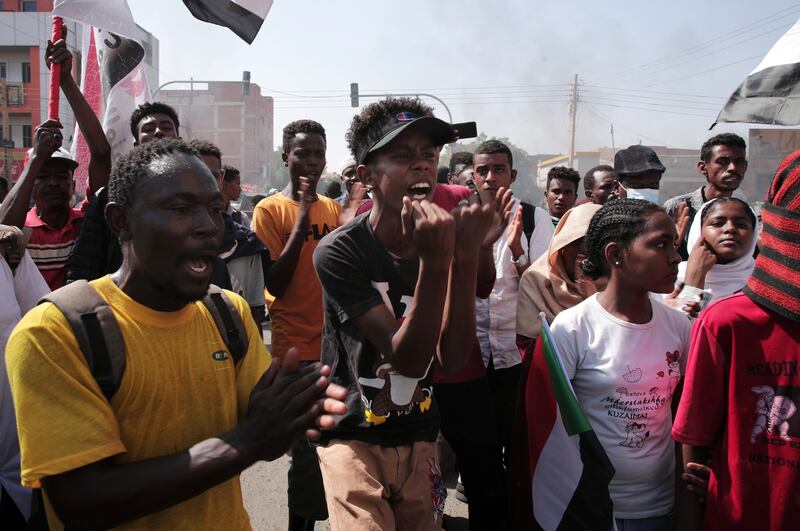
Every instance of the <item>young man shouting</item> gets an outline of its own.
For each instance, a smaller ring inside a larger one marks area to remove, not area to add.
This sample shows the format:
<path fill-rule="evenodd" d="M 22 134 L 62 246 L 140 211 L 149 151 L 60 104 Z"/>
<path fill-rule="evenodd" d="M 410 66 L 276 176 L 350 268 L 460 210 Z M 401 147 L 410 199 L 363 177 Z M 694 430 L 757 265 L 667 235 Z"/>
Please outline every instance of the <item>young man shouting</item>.
<path fill-rule="evenodd" d="M 89 284 L 110 307 L 125 345 L 125 369 L 116 391 L 108 399 L 87 365 L 86 357 L 63 313 L 52 302 L 39 305 L 25 316 L 9 338 L 6 354 L 20 436 L 22 483 L 30 487 L 44 487 L 50 527 L 80 529 L 251 529 L 243 506 L 238 474 L 257 460 L 277 458 L 304 435 L 317 436 L 315 426 L 331 425 L 333 420 L 321 412 L 344 414 L 344 390 L 327 386 L 325 367 L 311 366 L 299 370 L 294 350 L 282 360 L 270 360 L 243 298 L 226 291 L 246 329 L 246 351 L 237 364 L 203 302 L 210 282 L 212 266 L 222 240 L 224 201 L 212 174 L 190 148 L 176 140 L 158 140 L 135 149 L 118 160 L 109 185 L 108 221 L 121 241 L 123 261 L 119 271 Z M 100 359 L 100 349 L 92 343 L 93 359 Z"/>
<path fill-rule="evenodd" d="M 371 187 L 373 207 L 321 241 L 314 255 L 314 264 L 323 287 L 325 314 L 322 360 L 332 364 L 333 379 L 348 388 L 348 411 L 333 430 L 326 431 L 318 449 L 332 529 L 440 529 L 446 492 L 438 466 L 436 439 L 439 425 L 437 405 L 432 396 L 432 368 L 434 356 L 445 372 L 457 373 L 467 361 L 475 336 L 475 299 L 480 245 L 493 225 L 501 221 L 494 201 L 484 202 L 474 194 L 449 213 L 433 203 L 440 146 L 457 138 L 459 128 L 433 117 L 431 109 L 414 99 L 387 99 L 366 107 L 353 121 L 347 135 L 360 180 Z"/>

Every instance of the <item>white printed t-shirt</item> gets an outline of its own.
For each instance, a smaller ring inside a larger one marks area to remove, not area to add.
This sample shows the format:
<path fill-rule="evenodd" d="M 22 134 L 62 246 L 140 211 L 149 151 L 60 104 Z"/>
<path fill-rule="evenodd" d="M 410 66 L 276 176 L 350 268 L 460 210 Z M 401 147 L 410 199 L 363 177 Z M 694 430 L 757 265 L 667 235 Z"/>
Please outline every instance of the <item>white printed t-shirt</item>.
<path fill-rule="evenodd" d="M 635 519 L 666 515 L 672 511 L 674 503 L 674 475 L 675 463 L 674 444 L 670 435 L 672 426 L 671 399 L 683 373 L 691 332 L 690 322 L 684 314 L 652 300 L 653 317 L 647 324 L 633 324 L 618 319 L 605 310 L 594 295 L 576 306 L 560 313 L 553 321 L 552 332 L 564 366 L 580 404 L 616 471 L 610 485 L 610 493 L 616 518 Z"/>

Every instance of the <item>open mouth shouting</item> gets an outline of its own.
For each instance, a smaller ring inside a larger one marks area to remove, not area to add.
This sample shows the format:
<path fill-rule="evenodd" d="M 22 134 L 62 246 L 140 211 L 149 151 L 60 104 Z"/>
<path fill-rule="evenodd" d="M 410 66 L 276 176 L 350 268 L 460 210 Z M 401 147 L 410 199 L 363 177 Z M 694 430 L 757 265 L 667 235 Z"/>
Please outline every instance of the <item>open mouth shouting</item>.
<path fill-rule="evenodd" d="M 214 256 L 208 255 L 204 255 L 185 259 L 182 263 L 189 275 L 199 280 L 204 280 L 210 276 L 213 268 Z"/>
<path fill-rule="evenodd" d="M 410 185 L 407 191 L 407 195 L 413 200 L 418 200 L 420 201 L 428 198 L 432 192 L 433 188 L 430 184 L 421 182 Z"/>

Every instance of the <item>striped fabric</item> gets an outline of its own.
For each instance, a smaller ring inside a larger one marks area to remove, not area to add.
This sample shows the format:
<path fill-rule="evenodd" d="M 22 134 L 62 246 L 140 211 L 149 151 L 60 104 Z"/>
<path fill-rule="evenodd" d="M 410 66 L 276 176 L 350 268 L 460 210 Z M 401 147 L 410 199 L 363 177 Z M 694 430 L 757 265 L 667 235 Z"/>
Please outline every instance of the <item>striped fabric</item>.
<path fill-rule="evenodd" d="M 800 149 L 786 158 L 781 164 L 769 191 L 762 209 L 763 228 L 761 238 L 761 252 L 757 258 L 753 273 L 744 289 L 744 293 L 755 302 L 795 321 L 800 323 Z"/>
<path fill-rule="evenodd" d="M 79 234 L 84 214 L 83 210 L 78 208 L 71 209 L 66 225 L 59 229 L 49 226 L 40 219 L 36 212 L 35 206 L 27 214 L 24 231 L 28 235 L 29 240 L 26 248 L 37 267 L 52 291 L 65 285 L 66 267 Z"/>

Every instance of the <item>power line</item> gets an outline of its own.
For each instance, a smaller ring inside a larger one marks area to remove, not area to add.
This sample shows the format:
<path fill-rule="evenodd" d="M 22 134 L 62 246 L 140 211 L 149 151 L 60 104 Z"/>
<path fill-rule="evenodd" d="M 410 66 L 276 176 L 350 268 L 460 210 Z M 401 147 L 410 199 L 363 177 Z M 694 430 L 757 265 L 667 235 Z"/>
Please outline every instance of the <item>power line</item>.
<path fill-rule="evenodd" d="M 644 134 L 620 122 L 605 115 L 590 104 L 585 105 L 585 107 L 588 112 L 599 120 L 605 120 L 608 125 L 613 125 L 637 136 L 654 142 L 659 145 L 668 145 L 668 143 Z"/>
<path fill-rule="evenodd" d="M 402 91 L 407 92 L 437 91 L 462 90 L 484 90 L 505 89 L 528 88 L 561 87 L 569 87 L 569 83 L 556 83 L 552 84 L 531 84 L 515 85 L 493 86 L 463 87 L 435 87 L 413 88 L 401 88 L 377 89 L 371 88 L 362 90 L 365 92 L 398 92 Z"/>
<path fill-rule="evenodd" d="M 613 77 L 605 81 L 599 82 L 600 84 L 615 80 L 622 76 L 641 69 L 651 68 L 662 63 L 693 54 L 702 49 L 733 39 L 741 38 L 742 34 L 753 30 L 766 24 L 772 23 L 780 16 L 789 16 L 795 14 L 797 9 L 800 8 L 800 4 L 794 4 L 794 5 L 780 10 L 762 18 L 716 36 L 708 40 L 692 45 L 666 57 L 657 60 L 651 61 L 626 69 L 618 70 Z"/>
<path fill-rule="evenodd" d="M 708 69 L 698 72 L 665 81 L 661 81 L 644 86 L 641 88 L 647 88 L 655 86 L 659 86 L 670 83 L 702 75 L 738 64 L 749 61 L 752 61 L 753 59 L 762 58 L 764 54 L 759 54 L 747 58 L 729 63 L 713 68 Z"/>
<path fill-rule="evenodd" d="M 601 91 L 581 90 L 581 94 L 589 96 L 612 98 L 619 98 L 632 99 L 634 102 L 640 100 L 650 102 L 668 103 L 675 102 L 682 104 L 686 104 L 702 106 L 711 106 L 721 104 L 724 100 L 724 98 L 714 101 L 708 101 L 688 100 L 684 98 L 673 98 L 660 96 L 629 94 L 624 94 Z"/>
<path fill-rule="evenodd" d="M 608 103 L 603 103 L 594 101 L 596 102 L 590 102 L 596 105 L 619 108 L 623 109 L 632 110 L 636 110 L 650 112 L 656 112 L 666 114 L 689 116 L 707 118 L 710 116 L 706 114 L 684 113 L 686 112 L 672 111 L 653 109 L 644 108 Z"/>
<path fill-rule="evenodd" d="M 794 24 L 784 25 L 774 29 L 746 39 L 742 39 L 733 44 L 719 48 L 706 54 L 701 55 L 670 65 L 662 66 L 655 71 L 635 73 L 629 76 L 622 76 L 620 80 L 629 82 L 638 79 L 654 75 L 663 71 L 676 68 L 697 60 L 714 55 L 747 42 L 764 36 L 772 33 L 778 29 L 784 31 L 793 25 Z"/>
<path fill-rule="evenodd" d="M 706 110 L 711 111 L 718 110 L 721 106 L 706 106 L 684 105 L 672 103 L 658 103 L 654 102 L 630 100 L 622 98 L 616 98 L 604 96 L 589 96 L 582 101 L 606 101 L 614 103 L 620 103 L 638 105 L 643 105 L 659 107 L 682 109 L 706 111 Z"/>
<path fill-rule="evenodd" d="M 702 95 L 673 92 L 648 90 L 633 88 L 613 87 L 588 84 L 585 87 L 593 89 L 618 91 L 623 92 L 630 92 L 648 94 L 659 94 L 673 96 L 679 96 L 709 99 L 727 99 L 719 96 Z"/>

